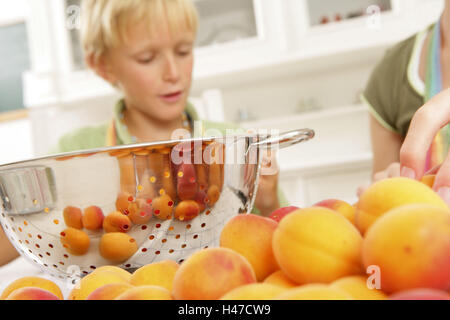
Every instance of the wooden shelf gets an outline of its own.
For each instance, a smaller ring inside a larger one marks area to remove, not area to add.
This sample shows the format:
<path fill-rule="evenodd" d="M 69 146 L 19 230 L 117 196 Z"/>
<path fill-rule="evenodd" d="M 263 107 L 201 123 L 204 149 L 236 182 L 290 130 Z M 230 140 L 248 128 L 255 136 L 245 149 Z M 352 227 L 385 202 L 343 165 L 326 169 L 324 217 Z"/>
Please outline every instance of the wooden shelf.
<path fill-rule="evenodd" d="M 0 122 L 6 122 L 18 120 L 28 118 L 29 114 L 28 110 L 24 109 L 23 110 L 13 111 L 4 112 L 0 113 Z"/>

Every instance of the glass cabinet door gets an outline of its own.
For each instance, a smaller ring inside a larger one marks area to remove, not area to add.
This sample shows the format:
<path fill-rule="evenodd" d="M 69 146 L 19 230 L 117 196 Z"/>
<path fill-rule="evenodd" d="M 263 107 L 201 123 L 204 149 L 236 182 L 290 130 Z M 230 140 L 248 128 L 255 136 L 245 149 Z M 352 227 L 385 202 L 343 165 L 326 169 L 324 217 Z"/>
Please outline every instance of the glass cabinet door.
<path fill-rule="evenodd" d="M 84 59 L 80 39 L 80 16 L 81 12 L 80 5 L 81 0 L 66 0 L 65 6 L 66 22 L 66 26 L 68 30 L 71 50 L 73 62 L 73 70 L 80 70 L 85 68 Z"/>
<path fill-rule="evenodd" d="M 258 32 L 257 23 L 255 15 L 255 6 L 253 0 L 197 0 L 195 3 L 198 10 L 200 23 L 197 38 L 197 47 L 202 47 L 231 42 L 238 40 L 247 39 L 258 37 Z"/>
<path fill-rule="evenodd" d="M 340 1 L 332 0 L 307 0 L 307 4 L 310 24 L 310 26 L 314 26 L 343 21 L 371 14 L 380 13 L 386 11 L 390 11 L 392 7 L 390 0 L 338 0 Z"/>

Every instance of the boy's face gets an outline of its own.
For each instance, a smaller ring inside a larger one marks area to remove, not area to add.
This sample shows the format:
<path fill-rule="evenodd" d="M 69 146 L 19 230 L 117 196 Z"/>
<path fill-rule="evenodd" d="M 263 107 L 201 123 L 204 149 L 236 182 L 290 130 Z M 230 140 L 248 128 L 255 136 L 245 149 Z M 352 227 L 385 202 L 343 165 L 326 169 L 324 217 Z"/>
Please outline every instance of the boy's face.
<path fill-rule="evenodd" d="M 150 35 L 144 23 L 140 23 L 129 27 L 127 35 L 128 39 L 125 43 L 108 51 L 105 58 L 106 79 L 117 84 L 124 94 L 127 107 L 135 108 L 146 115 L 161 121 L 170 121 L 179 117 L 185 108 L 190 89 L 193 65 L 193 46 L 195 37 L 193 32 L 186 30 L 170 33 L 168 25 L 161 25 L 158 34 Z"/>

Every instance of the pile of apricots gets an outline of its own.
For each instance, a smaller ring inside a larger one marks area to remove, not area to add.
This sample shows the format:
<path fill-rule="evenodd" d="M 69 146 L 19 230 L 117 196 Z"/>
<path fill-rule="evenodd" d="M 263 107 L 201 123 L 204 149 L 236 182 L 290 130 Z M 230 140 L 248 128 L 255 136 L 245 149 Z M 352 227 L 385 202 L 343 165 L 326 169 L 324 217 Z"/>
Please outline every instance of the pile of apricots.
<path fill-rule="evenodd" d="M 219 199 L 222 190 L 224 177 L 224 166 L 222 160 L 225 145 L 215 142 L 202 145 L 202 150 L 209 148 L 208 159 L 207 163 L 194 164 L 193 146 L 189 143 L 179 144 L 172 148 L 155 148 L 151 149 L 141 148 L 134 150 L 120 150 L 111 155 L 117 158 L 120 172 L 120 191 L 115 202 L 115 211 L 111 212 L 105 216 L 101 208 L 93 205 L 83 209 L 73 206 L 67 206 L 63 211 L 64 220 L 67 228 L 60 233 L 60 241 L 69 254 L 80 256 L 88 253 L 90 246 L 90 236 L 82 229 L 102 233 L 99 248 L 100 255 L 112 263 L 118 263 L 126 261 L 139 249 L 135 240 L 127 234 L 131 229 L 133 225 L 145 225 L 153 218 L 163 220 L 175 219 L 179 221 L 189 221 L 195 218 L 206 210 L 212 208 Z M 183 161 L 179 164 L 175 164 L 172 159 L 173 154 L 187 157 L 189 161 Z"/>
<path fill-rule="evenodd" d="M 56 284 L 46 279 L 31 277 L 22 278 L 13 282 L 5 289 L 0 298 L 13 300 L 28 299 L 123 300 L 328 300 L 395 300 L 450 299 L 450 209 L 445 203 L 427 184 L 428 179 L 421 182 L 405 178 L 390 178 L 375 183 L 364 192 L 357 203 L 353 205 L 341 200 L 327 199 L 307 208 L 288 207 L 279 209 L 268 218 L 250 214 L 236 215 L 227 222 L 220 235 L 220 247 L 198 250 L 180 264 L 166 260 L 144 266 L 131 273 L 114 266 L 102 266 L 81 279 L 68 296 L 64 297 Z M 129 224 L 128 220 L 122 223 L 113 222 L 115 218 L 104 218 L 103 225 L 104 230 L 122 231 Z M 100 213 L 92 207 L 80 218 L 84 227 L 99 226 L 84 221 Z"/>

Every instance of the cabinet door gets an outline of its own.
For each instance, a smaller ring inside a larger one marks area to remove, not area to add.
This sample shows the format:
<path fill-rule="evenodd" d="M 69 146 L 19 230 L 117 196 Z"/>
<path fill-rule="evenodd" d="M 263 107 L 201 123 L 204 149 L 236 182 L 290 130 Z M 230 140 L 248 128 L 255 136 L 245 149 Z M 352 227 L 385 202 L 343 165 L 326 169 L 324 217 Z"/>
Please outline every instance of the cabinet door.
<path fill-rule="evenodd" d="M 356 193 L 358 187 L 367 184 L 370 180 L 371 171 L 370 166 L 366 167 L 362 167 L 349 170 L 330 172 L 324 172 L 324 174 L 318 174 L 313 176 L 305 177 L 304 186 L 305 184 L 305 198 L 309 206 L 326 199 L 337 199 L 345 201 L 353 205 L 358 199 Z"/>
<path fill-rule="evenodd" d="M 258 30 L 257 17 L 255 11 L 256 7 L 253 0 L 230 0 L 226 1 L 220 0 L 197 0 L 195 3 L 199 12 L 200 23 L 197 38 L 197 47 L 204 47 L 213 46 L 221 44 L 231 43 L 235 41 L 243 41 L 257 38 L 263 30 Z"/>

